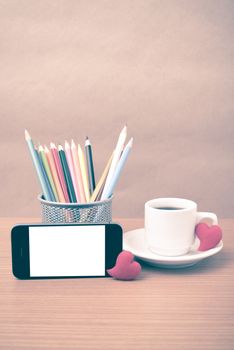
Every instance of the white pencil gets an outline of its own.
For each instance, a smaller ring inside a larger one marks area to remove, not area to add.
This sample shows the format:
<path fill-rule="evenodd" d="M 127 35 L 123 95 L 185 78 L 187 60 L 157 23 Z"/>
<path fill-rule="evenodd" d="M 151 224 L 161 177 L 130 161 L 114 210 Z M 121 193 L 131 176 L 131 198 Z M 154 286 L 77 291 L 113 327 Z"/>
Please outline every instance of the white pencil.
<path fill-rule="evenodd" d="M 121 155 L 127 135 L 127 126 L 124 126 L 124 127 L 120 133 L 116 147 L 114 151 L 114 155 L 113 158 L 108 175 L 106 180 L 104 190 L 103 188 L 102 198 L 109 198 L 105 196 L 107 195 L 107 190 L 109 186 L 116 168 L 116 167 Z"/>
<path fill-rule="evenodd" d="M 122 154 L 120 159 L 117 165 L 113 175 L 111 181 L 109 185 L 105 190 L 105 192 L 103 192 L 101 199 L 102 200 L 109 198 L 113 193 L 115 187 L 122 171 L 125 164 L 127 160 L 129 154 L 132 148 L 133 143 L 133 139 L 132 137 L 125 147 Z"/>

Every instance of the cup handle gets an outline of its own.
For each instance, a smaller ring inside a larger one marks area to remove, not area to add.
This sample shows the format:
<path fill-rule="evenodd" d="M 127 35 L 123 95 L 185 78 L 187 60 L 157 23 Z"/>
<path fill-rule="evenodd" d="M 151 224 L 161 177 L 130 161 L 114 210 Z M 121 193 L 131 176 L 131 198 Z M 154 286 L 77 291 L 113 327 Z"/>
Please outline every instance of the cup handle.
<path fill-rule="evenodd" d="M 214 213 L 208 212 L 197 212 L 196 223 L 197 224 L 201 222 L 207 222 L 207 220 L 209 224 L 216 225 L 218 224 L 218 220 L 217 217 Z"/>

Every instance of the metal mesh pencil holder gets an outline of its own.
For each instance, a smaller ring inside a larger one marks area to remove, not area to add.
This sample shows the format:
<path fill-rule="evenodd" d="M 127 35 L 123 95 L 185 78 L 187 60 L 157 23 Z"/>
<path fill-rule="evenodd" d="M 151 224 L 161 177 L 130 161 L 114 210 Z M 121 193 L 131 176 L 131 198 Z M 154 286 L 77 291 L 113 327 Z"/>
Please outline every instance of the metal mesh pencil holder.
<path fill-rule="evenodd" d="M 49 223 L 53 224 L 60 223 L 97 223 L 104 224 L 112 222 L 112 201 L 113 197 L 105 200 L 89 203 L 80 204 L 76 203 L 62 203 L 47 201 L 40 195 L 38 198 L 40 202 L 41 206 L 42 220 L 43 223 Z"/>

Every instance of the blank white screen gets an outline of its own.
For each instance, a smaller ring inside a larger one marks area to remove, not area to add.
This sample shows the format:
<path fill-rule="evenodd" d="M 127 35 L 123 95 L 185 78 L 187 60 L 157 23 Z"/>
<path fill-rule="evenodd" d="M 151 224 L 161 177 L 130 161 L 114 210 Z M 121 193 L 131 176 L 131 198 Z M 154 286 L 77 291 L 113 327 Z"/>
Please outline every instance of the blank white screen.
<path fill-rule="evenodd" d="M 103 225 L 97 226 L 57 226 L 29 227 L 29 246 L 30 268 L 30 277 L 57 276 L 105 276 L 105 226 Z"/>

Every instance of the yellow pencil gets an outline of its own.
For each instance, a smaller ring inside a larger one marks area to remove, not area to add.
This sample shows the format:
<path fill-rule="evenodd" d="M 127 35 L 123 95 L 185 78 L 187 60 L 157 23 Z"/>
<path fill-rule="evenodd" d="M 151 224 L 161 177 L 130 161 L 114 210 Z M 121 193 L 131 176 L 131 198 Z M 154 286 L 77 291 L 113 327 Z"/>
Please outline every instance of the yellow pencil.
<path fill-rule="evenodd" d="M 47 175 L 54 195 L 57 203 L 59 200 L 55 185 L 53 180 L 49 165 L 44 151 L 44 148 L 40 145 L 38 150 L 41 157 L 42 161 L 43 164 Z"/>
<path fill-rule="evenodd" d="M 92 202 L 96 200 L 100 191 L 102 188 L 106 180 L 110 167 L 113 157 L 113 152 L 105 168 L 93 193 L 90 200 Z"/>
<path fill-rule="evenodd" d="M 82 150 L 80 144 L 78 144 L 78 155 L 81 171 L 81 175 L 82 175 L 84 190 L 87 203 L 88 202 L 90 201 L 89 183 L 88 182 L 87 171 L 85 163 L 84 155 Z"/>
<path fill-rule="evenodd" d="M 81 203 L 85 203 L 86 202 L 86 198 L 84 188 L 83 181 L 80 164 L 79 160 L 78 155 L 77 147 L 74 141 L 75 140 L 72 140 L 71 145 L 71 150 L 74 166 L 74 168 L 76 176 L 79 193 L 79 196 Z"/>
<path fill-rule="evenodd" d="M 58 176 L 55 165 L 53 157 L 48 148 L 45 146 L 44 148 L 45 152 L 50 168 L 51 172 L 54 182 L 57 192 L 59 199 L 60 202 L 64 203 L 66 202 L 62 189 Z"/>

